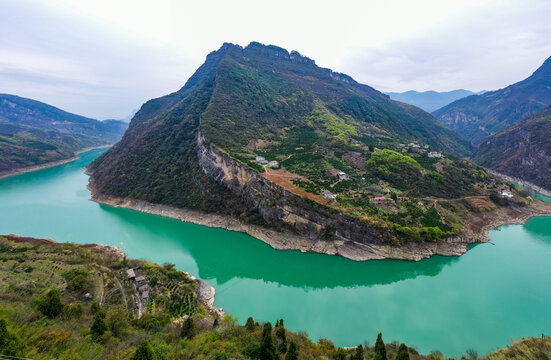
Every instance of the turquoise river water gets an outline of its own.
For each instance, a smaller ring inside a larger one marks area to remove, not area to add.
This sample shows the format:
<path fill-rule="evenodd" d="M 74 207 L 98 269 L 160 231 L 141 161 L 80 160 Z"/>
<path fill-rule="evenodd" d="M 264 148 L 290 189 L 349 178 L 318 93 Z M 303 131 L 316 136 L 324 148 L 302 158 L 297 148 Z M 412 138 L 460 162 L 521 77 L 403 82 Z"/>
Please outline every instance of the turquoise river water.
<path fill-rule="evenodd" d="M 434 257 L 417 263 L 392 260 L 357 262 L 334 256 L 274 250 L 267 245 L 245 234 L 210 228 L 128 210 L 109 207 L 89 201 L 88 180 L 82 168 L 105 150 L 93 150 L 80 155 L 80 159 L 67 164 L 6 178 L 0 180 L 0 234 L 13 233 L 26 236 L 45 237 L 64 242 L 111 244 L 120 247 L 131 257 L 149 259 L 159 263 L 170 262 L 213 285 L 217 290 L 216 305 L 235 316 L 243 323 L 249 315 L 260 321 L 284 318 L 287 327 L 295 331 L 305 330 L 313 341 L 325 336 L 341 346 L 354 346 L 366 340 L 373 344 L 378 332 L 382 331 L 385 341 L 398 340 L 417 347 L 419 351 L 426 353 L 438 349 L 448 356 L 458 356 L 471 347 L 484 354 L 523 336 L 538 336 L 551 333 L 551 217 L 532 218 L 525 226 L 503 226 L 490 233 L 493 244 L 477 244 L 462 257 Z"/>

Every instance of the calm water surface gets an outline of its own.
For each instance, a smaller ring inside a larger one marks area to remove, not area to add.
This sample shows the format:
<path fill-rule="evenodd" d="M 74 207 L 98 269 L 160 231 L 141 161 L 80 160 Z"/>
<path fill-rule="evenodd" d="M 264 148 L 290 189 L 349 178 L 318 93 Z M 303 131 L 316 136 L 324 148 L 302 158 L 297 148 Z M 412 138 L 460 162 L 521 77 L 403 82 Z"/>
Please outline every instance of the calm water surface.
<path fill-rule="evenodd" d="M 423 353 L 438 349 L 448 356 L 458 356 L 470 347 L 483 354 L 523 336 L 538 336 L 542 333 L 551 334 L 551 217 L 534 218 L 524 226 L 506 226 L 491 232 L 492 244 L 478 244 L 462 257 L 435 257 L 416 263 L 391 260 L 373 261 L 360 263 L 337 257 L 318 254 L 304 254 L 294 251 L 277 251 L 247 235 L 220 229 L 214 229 L 123 209 L 112 208 L 89 201 L 88 180 L 82 168 L 105 150 L 94 150 L 83 154 L 76 162 L 0 180 L 0 233 L 13 233 L 26 236 L 46 237 L 65 242 L 110 244 L 118 246 L 135 258 L 147 258 L 159 263 L 172 262 L 179 268 L 206 280 L 217 289 L 216 305 L 235 316 L 243 324 L 249 315 L 260 321 L 284 318 L 286 326 L 294 331 L 305 330 L 313 340 L 326 336 L 341 346 L 354 346 L 366 340 L 373 344 L 378 332 L 382 332 L 386 341 L 397 340 L 416 346 Z"/>

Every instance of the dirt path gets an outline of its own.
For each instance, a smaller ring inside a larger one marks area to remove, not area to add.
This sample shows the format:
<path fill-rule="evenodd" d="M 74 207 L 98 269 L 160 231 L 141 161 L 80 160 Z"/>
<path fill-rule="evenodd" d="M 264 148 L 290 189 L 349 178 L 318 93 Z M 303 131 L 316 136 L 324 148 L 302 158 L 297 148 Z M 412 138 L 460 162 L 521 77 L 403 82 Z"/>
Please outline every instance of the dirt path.
<path fill-rule="evenodd" d="M 117 285 L 122 295 L 122 296 L 126 311 L 128 312 L 128 306 L 126 296 L 123 288 L 121 284 L 116 275 L 114 275 L 114 278 Z"/>

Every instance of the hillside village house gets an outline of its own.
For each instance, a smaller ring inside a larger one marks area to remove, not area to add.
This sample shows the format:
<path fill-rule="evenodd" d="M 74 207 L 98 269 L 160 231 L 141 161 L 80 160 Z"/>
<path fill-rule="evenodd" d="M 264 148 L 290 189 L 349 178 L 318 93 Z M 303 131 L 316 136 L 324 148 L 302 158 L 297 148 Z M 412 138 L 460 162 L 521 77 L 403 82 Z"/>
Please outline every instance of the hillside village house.
<path fill-rule="evenodd" d="M 335 200 L 336 199 L 336 195 L 331 192 L 328 190 L 324 190 L 323 192 L 323 196 L 327 199 L 331 200 Z"/>
<path fill-rule="evenodd" d="M 349 175 L 341 171 L 342 172 L 338 172 L 337 177 L 338 175 L 339 180 L 349 180 Z"/>
<path fill-rule="evenodd" d="M 279 168 L 279 164 L 278 162 L 274 160 L 275 161 L 271 161 L 268 163 L 268 167 L 273 168 Z"/>
<path fill-rule="evenodd" d="M 391 198 L 383 197 L 374 197 L 372 201 L 370 202 L 377 204 L 392 203 L 395 201 Z"/>
<path fill-rule="evenodd" d="M 502 190 L 501 195 L 502 197 L 507 198 L 513 198 L 514 196 L 511 192 L 506 190 Z"/>
<path fill-rule="evenodd" d="M 429 158 L 442 158 L 442 154 L 437 152 L 429 152 L 428 155 Z"/>

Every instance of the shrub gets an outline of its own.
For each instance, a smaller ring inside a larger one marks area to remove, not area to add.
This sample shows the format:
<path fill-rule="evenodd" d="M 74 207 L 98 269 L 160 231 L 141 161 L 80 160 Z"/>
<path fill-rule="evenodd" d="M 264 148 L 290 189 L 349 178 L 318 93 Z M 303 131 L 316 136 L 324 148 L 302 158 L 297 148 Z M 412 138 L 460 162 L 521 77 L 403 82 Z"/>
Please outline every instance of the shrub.
<path fill-rule="evenodd" d="M 105 323 L 105 313 L 102 309 L 96 313 L 94 317 L 94 321 L 91 327 L 91 335 L 93 340 L 95 341 L 99 341 L 107 330 L 107 326 Z"/>
<path fill-rule="evenodd" d="M 143 340 L 139 346 L 129 359 L 132 360 L 156 360 L 156 356 L 152 346 L 151 345 L 148 340 Z"/>
<path fill-rule="evenodd" d="M 20 338 L 9 330 L 7 321 L 3 319 L 0 319 L 0 354 L 7 356 L 23 356 L 24 345 Z"/>
<path fill-rule="evenodd" d="M 61 301 L 60 293 L 58 289 L 52 289 L 45 293 L 40 296 L 36 301 L 36 305 L 39 311 L 46 316 L 50 318 L 53 318 L 59 315 L 63 309 L 64 304 Z"/>

